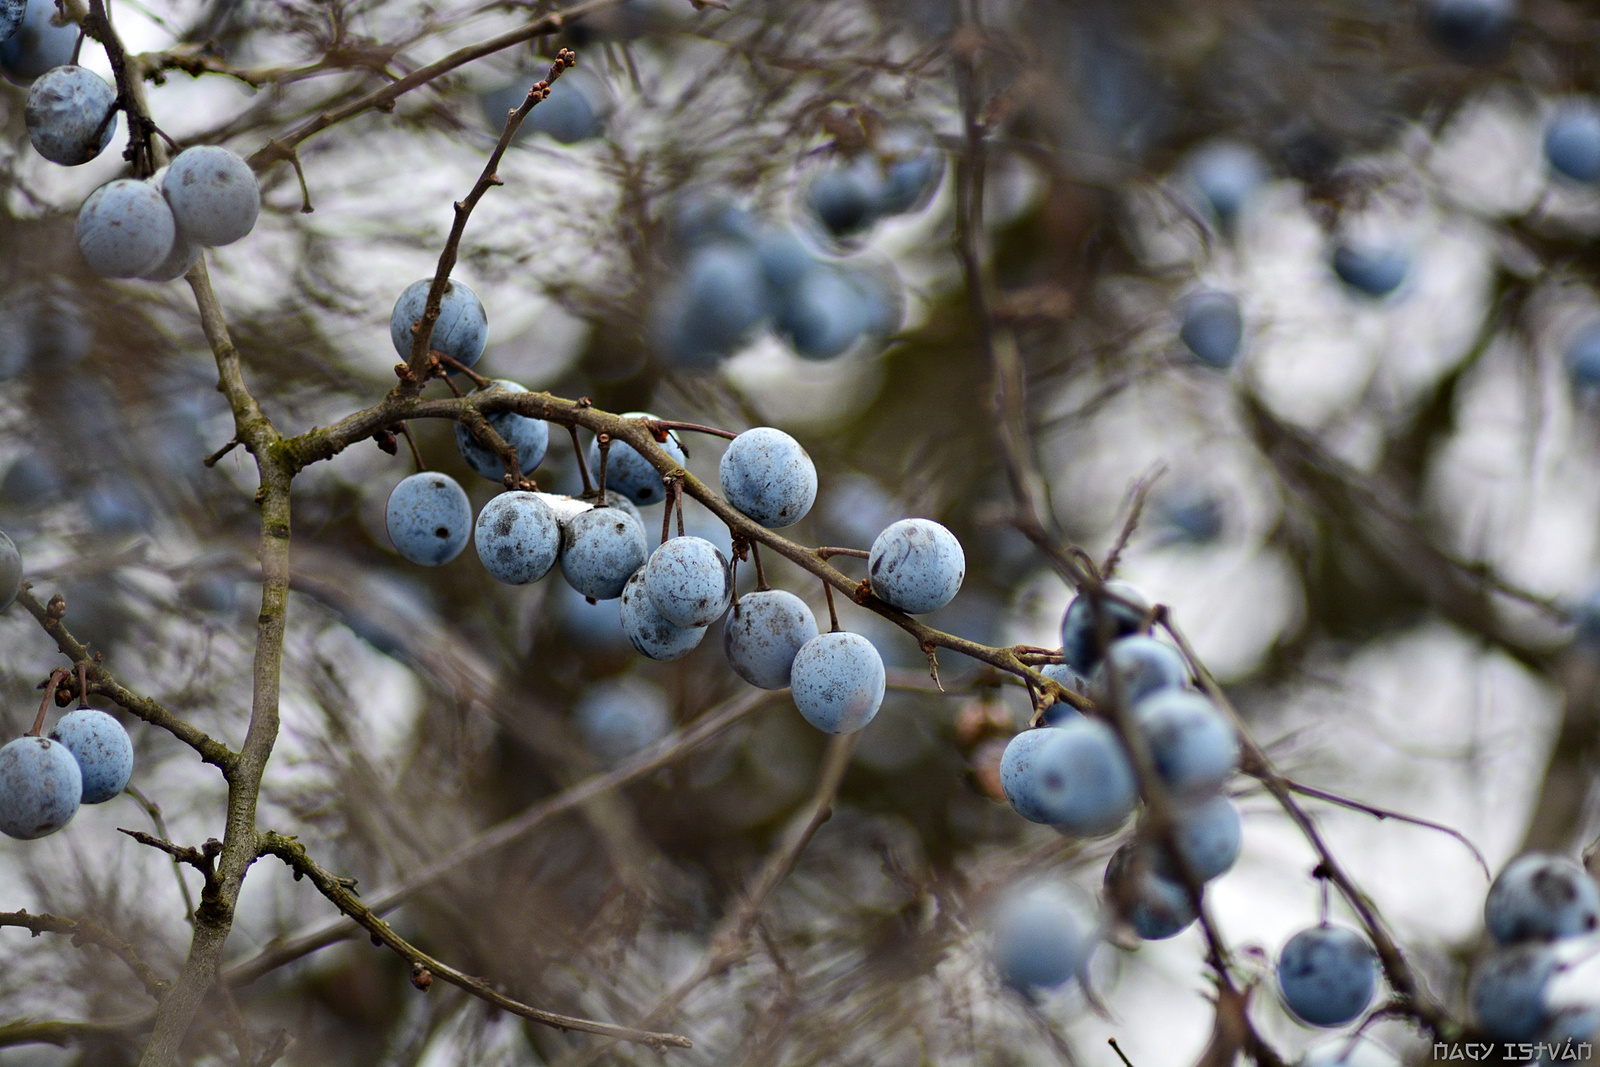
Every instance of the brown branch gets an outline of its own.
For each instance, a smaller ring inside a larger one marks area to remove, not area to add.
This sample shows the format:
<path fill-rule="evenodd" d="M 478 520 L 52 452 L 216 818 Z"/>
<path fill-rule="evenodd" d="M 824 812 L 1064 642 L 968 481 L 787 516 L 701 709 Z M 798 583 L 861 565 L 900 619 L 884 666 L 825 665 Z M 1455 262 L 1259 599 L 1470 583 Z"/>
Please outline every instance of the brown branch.
<path fill-rule="evenodd" d="M 528 1005 L 497 991 L 484 981 L 461 972 L 411 945 L 354 895 L 347 880 L 336 877 L 312 861 L 298 841 L 270 830 L 260 835 L 261 854 L 277 856 L 299 876 L 306 877 L 332 903 L 377 939 L 413 965 L 413 983 L 426 990 L 425 976 L 437 977 L 503 1010 L 560 1030 L 574 1030 L 647 1045 L 661 1052 L 670 1047 L 691 1048 L 693 1043 L 681 1035 L 647 1031 L 554 1013 Z"/>
<path fill-rule="evenodd" d="M 139 955 L 132 945 L 102 925 L 87 919 L 73 919 L 51 914 L 32 914 L 24 911 L 0 912 L 0 927 L 17 927 L 27 929 L 36 937 L 44 933 L 69 935 L 74 946 L 95 945 L 108 951 L 123 961 L 139 980 L 149 995 L 160 1001 L 170 987 L 170 983 L 158 975 Z"/>
<path fill-rule="evenodd" d="M 144 103 L 142 83 L 136 69 L 137 63 L 131 62 L 119 37 L 112 26 L 104 0 L 88 0 L 88 10 L 81 20 L 82 31 L 102 44 L 112 68 L 118 95 L 117 103 L 127 116 L 129 128 L 129 142 L 124 154 L 136 178 L 148 178 L 163 164 L 162 154 L 154 139 L 157 134 L 165 138 L 151 118 Z"/>
<path fill-rule="evenodd" d="M 90 1037 L 127 1036 L 150 1028 L 155 1017 L 153 1011 L 119 1020 L 98 1021 L 44 1020 L 21 1020 L 0 1025 L 0 1047 L 12 1047 L 31 1044 L 47 1044 L 63 1047 Z"/>
<path fill-rule="evenodd" d="M 130 785 L 123 790 L 142 807 L 150 817 L 158 835 L 163 839 L 170 839 L 170 834 L 167 828 L 161 808 L 134 786 Z M 174 872 L 185 907 L 185 914 L 188 921 L 193 922 L 194 914 L 194 907 L 192 895 L 181 869 L 182 861 L 177 857 L 172 857 Z"/>
<path fill-rule="evenodd" d="M 1434 830 L 1446 834 L 1459 842 L 1470 852 L 1488 880 L 1493 880 L 1493 874 L 1483 855 L 1464 834 L 1443 824 L 1378 807 L 1306 785 L 1284 778 L 1283 782 L 1290 791 L 1367 814 L 1381 821 L 1390 819 Z"/>
<path fill-rule="evenodd" d="M 1102 580 L 1108 580 L 1113 576 L 1122 554 L 1137 529 L 1144 510 L 1149 492 L 1155 483 L 1165 472 L 1165 466 L 1158 464 L 1155 468 L 1140 477 L 1130 492 L 1132 498 L 1127 517 L 1103 563 L 1098 567 Z"/>
<path fill-rule="evenodd" d="M 124 688 L 116 679 L 65 626 L 63 618 L 52 614 L 31 592 L 31 583 L 24 582 L 16 601 L 35 618 L 56 644 L 60 652 L 76 663 L 86 661 L 90 664 L 88 671 L 91 692 L 105 697 L 144 721 L 165 730 L 196 751 L 205 762 L 226 770 L 235 756 L 228 748 L 149 698 L 139 696 Z"/>

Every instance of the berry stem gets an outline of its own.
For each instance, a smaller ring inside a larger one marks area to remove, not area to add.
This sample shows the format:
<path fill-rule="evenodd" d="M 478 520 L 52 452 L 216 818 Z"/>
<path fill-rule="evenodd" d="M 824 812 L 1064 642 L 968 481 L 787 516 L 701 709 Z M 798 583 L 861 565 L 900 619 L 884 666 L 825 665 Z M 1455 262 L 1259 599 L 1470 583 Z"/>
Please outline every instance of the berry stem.
<path fill-rule="evenodd" d="M 432 354 L 439 360 L 440 364 L 448 367 L 455 372 L 463 374 L 480 389 L 488 388 L 494 385 L 492 381 L 483 377 L 455 359 L 437 350 L 433 350 Z"/>
<path fill-rule="evenodd" d="M 586 496 L 593 492 L 593 486 L 584 451 L 581 446 L 576 423 L 568 426 L 583 487 L 583 495 Z"/>
<path fill-rule="evenodd" d="M 79 660 L 75 665 L 78 680 L 79 700 L 78 709 L 88 709 L 87 694 L 87 661 Z"/>
<path fill-rule="evenodd" d="M 61 682 L 70 677 L 71 671 L 65 668 L 55 668 L 45 686 L 44 695 L 38 712 L 32 727 L 25 736 L 37 737 L 42 736 L 48 710 L 55 697 L 56 692 Z"/>
<path fill-rule="evenodd" d="M 418 474 L 427 470 L 426 466 L 421 456 L 416 442 L 407 422 L 403 420 L 399 422 L 399 426 L 407 442 L 413 457 Z"/>
<path fill-rule="evenodd" d="M 607 505 L 606 490 L 608 455 L 611 442 L 610 434 L 600 433 L 597 437 L 597 443 L 599 455 L 599 467 L 597 476 L 599 485 L 596 507 L 603 507 Z"/>
<path fill-rule="evenodd" d="M 869 559 L 871 554 L 868 550 L 840 547 L 826 546 L 815 549 L 815 553 L 821 560 L 826 560 L 834 556 L 848 556 L 854 558 Z"/>
<path fill-rule="evenodd" d="M 678 430 L 702 433 L 719 437 L 729 440 L 737 439 L 738 433 L 706 425 L 687 422 L 664 420 L 653 420 L 649 424 L 654 435 L 661 439 L 665 437 L 667 431 Z"/>
<path fill-rule="evenodd" d="M 823 585 L 828 607 L 830 623 L 830 632 L 838 632 L 840 628 L 838 620 L 833 592 L 830 584 L 824 581 Z"/>
<path fill-rule="evenodd" d="M 765 591 L 769 589 L 762 564 L 759 547 L 755 542 L 751 542 L 751 551 L 757 577 L 757 591 Z"/>

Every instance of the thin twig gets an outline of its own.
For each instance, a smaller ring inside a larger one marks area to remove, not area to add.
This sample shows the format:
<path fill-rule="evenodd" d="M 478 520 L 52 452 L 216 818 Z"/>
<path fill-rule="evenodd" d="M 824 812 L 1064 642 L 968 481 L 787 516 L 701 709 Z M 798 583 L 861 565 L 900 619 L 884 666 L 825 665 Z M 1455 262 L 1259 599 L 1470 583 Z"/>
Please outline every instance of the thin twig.
<path fill-rule="evenodd" d="M 1446 825 L 1382 808 L 1299 783 L 1285 777 L 1281 780 L 1290 791 L 1367 814 L 1381 821 L 1390 819 L 1434 830 L 1446 834 L 1459 842 L 1471 853 L 1487 880 L 1493 881 L 1493 874 L 1483 855 L 1464 834 Z"/>
<path fill-rule="evenodd" d="M 27 929 L 37 936 L 43 933 L 70 935 L 72 944 L 79 947 L 90 944 L 106 949 L 125 963 L 153 998 L 160 1000 L 170 988 L 170 983 L 158 975 L 139 955 L 133 946 L 100 924 L 87 919 L 73 919 L 50 914 L 32 914 L 26 911 L 0 913 L 0 927 L 17 927 Z"/>
<path fill-rule="evenodd" d="M 135 787 L 130 784 L 123 790 L 140 805 L 151 819 L 158 835 L 163 839 L 170 839 L 171 835 L 168 830 L 160 807 Z M 184 903 L 186 919 L 192 923 L 194 918 L 194 906 L 191 892 L 182 873 L 181 862 L 175 855 L 171 861 Z"/>

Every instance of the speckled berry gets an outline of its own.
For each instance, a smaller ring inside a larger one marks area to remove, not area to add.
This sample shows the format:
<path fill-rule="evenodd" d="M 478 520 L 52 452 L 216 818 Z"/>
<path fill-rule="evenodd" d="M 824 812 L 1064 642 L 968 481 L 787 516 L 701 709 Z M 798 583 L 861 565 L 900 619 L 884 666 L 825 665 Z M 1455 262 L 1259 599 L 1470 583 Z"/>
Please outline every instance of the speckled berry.
<path fill-rule="evenodd" d="M 631 446 L 624 442 L 613 440 L 608 448 L 606 470 L 606 488 L 622 493 L 642 508 L 660 502 L 665 498 L 665 489 L 661 474 Z M 686 463 L 686 456 L 674 433 L 667 433 L 667 439 L 659 446 L 678 464 Z M 600 458 L 598 440 L 592 442 L 587 455 L 590 472 L 598 477 Z M 628 412 L 621 416 L 629 419 L 652 420 L 657 416 L 644 412 Z"/>
<path fill-rule="evenodd" d="M 554 512 L 533 492 L 512 491 L 495 496 L 481 511 L 475 526 L 475 546 L 480 559 L 489 573 L 500 582 L 516 585 L 527 584 L 538 580 L 548 573 L 557 560 L 561 543 L 561 529 Z"/>
<path fill-rule="evenodd" d="M 1600 888 L 1582 865 L 1562 856 L 1538 853 L 1521 856 L 1505 866 L 1490 888 L 1485 903 L 1486 928 L 1501 945 L 1533 940 L 1546 941 L 1590 934 L 1600 926 Z"/>
<path fill-rule="evenodd" d="M 562 528 L 563 537 L 560 558 L 561 571 L 568 583 L 587 597 L 602 600 L 619 597 L 629 578 L 643 567 L 647 557 L 647 544 L 642 524 L 632 516 L 618 507 L 591 508 L 572 517 Z"/>
<path fill-rule="evenodd" d="M 679 627 L 662 617 L 650 600 L 644 584 L 645 571 L 642 567 L 628 579 L 621 592 L 619 609 L 623 632 L 637 651 L 653 660 L 668 662 L 681 658 L 700 645 L 707 627 Z"/>
<path fill-rule="evenodd" d="M 78 762 L 82 783 L 81 802 L 85 804 L 103 803 L 121 794 L 126 787 L 133 769 L 134 754 L 132 742 L 126 730 L 116 718 L 98 709 L 80 708 L 63 716 L 50 733 L 50 738 L 66 748 Z"/>
<path fill-rule="evenodd" d="M 886 675 L 881 657 L 870 641 L 859 634 L 837 631 L 818 635 L 803 645 L 797 653 L 791 667 L 790 685 L 795 704 L 808 723 L 825 733 L 834 734 L 852 733 L 865 727 L 879 710 L 886 690 Z"/>
<path fill-rule="evenodd" d="M 27 0 L 0 0 L 0 43 L 8 40 L 21 26 L 27 7 Z"/>
<path fill-rule="evenodd" d="M 67 166 L 81 165 L 97 157 L 111 140 L 117 127 L 116 92 L 105 80 L 86 68 L 74 64 L 53 68 L 33 82 L 26 99 L 25 118 L 30 140 L 38 153 L 46 159 Z"/>
<path fill-rule="evenodd" d="M 249 234 L 255 225 L 260 209 L 259 185 L 250 166 L 237 154 L 221 146 L 203 145 L 185 149 L 173 159 L 162 182 L 162 189 L 182 234 L 191 241 L 212 247 L 230 244 Z"/>
<path fill-rule="evenodd" d="M 14 838 L 29 840 L 40 838 L 63 828 L 77 812 L 83 793 L 82 777 L 78 762 L 65 747 L 46 738 L 27 736 L 15 740 L 0 748 L 0 831 Z"/>
<path fill-rule="evenodd" d="M 719 478 L 723 494 L 733 507 L 764 527 L 771 529 L 784 528 L 798 522 L 809 512 L 816 498 L 818 483 L 815 465 L 803 447 L 790 435 L 770 427 L 757 427 L 739 434 L 730 444 L 719 462 Z"/>
<path fill-rule="evenodd" d="M 680 536 L 668 540 L 654 551 L 644 569 L 644 584 L 651 601 L 664 619 L 680 627 L 707 627 L 727 612 L 734 591 L 728 560 L 708 541 L 694 536 Z"/>
<path fill-rule="evenodd" d="M 1312 1026 L 1338 1026 L 1353 1020 L 1365 1010 L 1374 995 L 1377 979 L 1377 958 L 1370 944 L 1358 932 L 1342 927 L 1323 925 L 1300 931 L 1285 944 L 1278 961 L 1277 972 L 1284 1003 L 1298 1019 Z"/>
<path fill-rule="evenodd" d="M 789 687 L 792 666 L 799 649 L 819 633 L 813 613 L 800 598 L 784 590 L 766 590 L 749 593 L 739 599 L 724 624 L 723 643 L 730 666 L 742 679 L 759 688 L 775 690 Z"/>
<path fill-rule="evenodd" d="M 549 429 L 547 422 L 507 411 L 488 414 L 485 420 L 506 443 L 516 449 L 519 468 L 523 474 L 531 474 L 542 463 L 548 447 Z M 499 483 L 504 478 L 505 468 L 498 455 L 474 436 L 464 423 L 458 422 L 455 427 L 455 439 L 461 456 L 478 475 Z M 498 380 L 492 384 L 512 393 L 527 393 L 526 388 L 512 381 Z"/>
<path fill-rule="evenodd" d="M 895 522 L 879 534 L 871 548 L 868 567 L 872 592 L 889 605 L 910 615 L 934 611 L 948 604 L 958 592 L 965 577 L 965 556 L 959 541 L 946 527 L 927 519 L 912 518 Z"/>
<path fill-rule="evenodd" d="M 475 365 L 487 345 L 488 331 L 486 312 L 476 293 L 464 283 L 449 278 L 441 298 L 439 313 L 429 340 L 429 350 L 440 352 L 467 367 Z M 432 282 L 432 277 L 418 280 L 407 287 L 398 299 L 391 314 L 391 341 L 400 358 L 409 360 L 414 337 L 413 328 L 423 319 Z"/>
<path fill-rule="evenodd" d="M 176 227 L 172 213 L 162 195 L 146 182 L 119 178 L 94 191 L 80 209 L 76 226 L 77 241 L 84 258 L 95 273 L 108 278 L 135 278 L 160 265 L 171 251 L 176 235 Z"/>
<path fill-rule="evenodd" d="M 386 509 L 387 529 L 393 546 L 407 560 L 425 566 L 439 566 L 456 558 L 464 548 L 472 532 L 473 519 L 467 494 L 453 478 L 438 472 L 421 472 L 402 480 L 390 494 Z"/>
<path fill-rule="evenodd" d="M 15 84 L 24 85 L 58 67 L 72 63 L 79 36 L 79 27 L 75 22 L 63 20 L 59 26 L 53 22 L 59 12 L 54 0 L 27 0 L 25 12 L 15 30 L 0 43 L 0 73 Z"/>

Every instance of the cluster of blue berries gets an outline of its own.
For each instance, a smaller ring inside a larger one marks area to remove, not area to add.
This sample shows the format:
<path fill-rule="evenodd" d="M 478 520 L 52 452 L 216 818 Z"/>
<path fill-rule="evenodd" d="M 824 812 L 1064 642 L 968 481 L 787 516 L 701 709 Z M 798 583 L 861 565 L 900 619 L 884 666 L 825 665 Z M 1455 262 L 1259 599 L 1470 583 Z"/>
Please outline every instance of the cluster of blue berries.
<path fill-rule="evenodd" d="M 944 169 L 944 157 L 935 145 L 909 128 L 880 137 L 876 150 L 864 150 L 852 156 L 837 158 L 813 176 L 804 191 L 804 201 L 811 219 L 830 239 L 843 240 L 863 235 L 884 218 L 911 212 L 926 204 L 936 189 Z"/>
<path fill-rule="evenodd" d="M 1588 1004 L 1555 1009 L 1548 1003 L 1548 986 L 1563 966 L 1556 949 L 1563 940 L 1594 936 L 1600 929 L 1600 888 L 1584 868 L 1567 857 L 1533 852 L 1509 862 L 1492 884 L 1485 902 L 1485 926 L 1496 947 L 1478 964 L 1471 986 L 1472 1005 L 1480 1026 L 1496 1040 L 1555 1044 L 1600 1042 L 1600 999 L 1592 996 Z"/>

